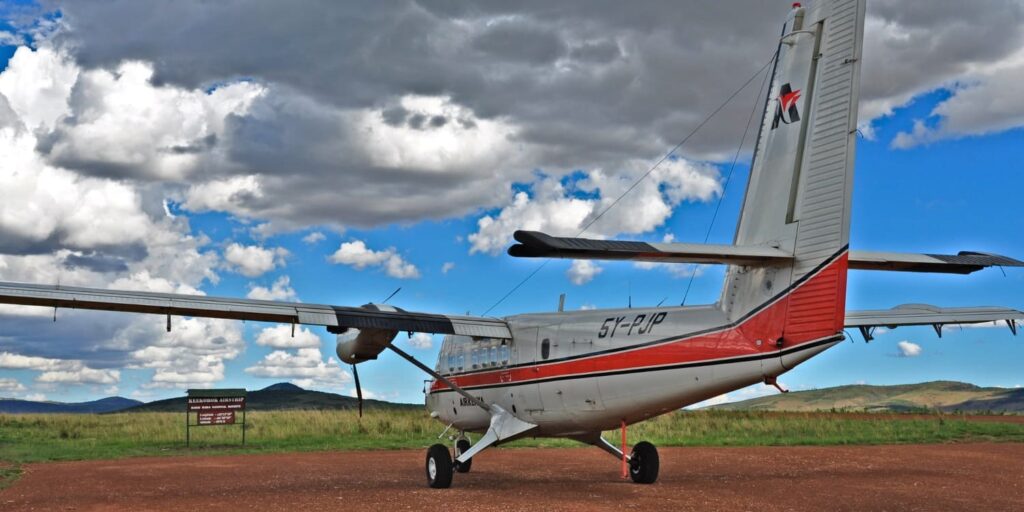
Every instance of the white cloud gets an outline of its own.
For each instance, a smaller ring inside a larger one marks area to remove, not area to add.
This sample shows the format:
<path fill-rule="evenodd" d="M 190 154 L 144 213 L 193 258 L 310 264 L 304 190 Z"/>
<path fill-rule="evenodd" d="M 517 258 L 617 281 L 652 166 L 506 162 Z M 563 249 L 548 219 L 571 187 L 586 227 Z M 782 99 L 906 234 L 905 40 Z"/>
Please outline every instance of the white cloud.
<path fill-rule="evenodd" d="M 235 271 L 249 277 L 257 277 L 279 266 L 284 266 L 288 251 L 283 248 L 266 248 L 257 245 L 245 246 L 238 243 L 232 243 L 224 249 L 224 259 L 230 264 Z"/>
<path fill-rule="evenodd" d="M 28 130 L 51 129 L 59 118 L 69 113 L 67 101 L 72 89 L 78 78 L 79 69 L 66 54 L 47 47 L 42 47 L 34 51 L 28 47 L 20 46 L 9 61 L 7 67 L 0 76 L 0 92 L 7 100 Z"/>
<path fill-rule="evenodd" d="M 25 400 L 29 401 L 42 402 L 49 401 L 46 395 L 42 393 L 33 393 L 25 396 Z"/>
<path fill-rule="evenodd" d="M 23 392 L 28 389 L 16 379 L 10 378 L 0 378 L 0 393 L 19 393 Z"/>
<path fill-rule="evenodd" d="M 395 248 L 391 247 L 385 250 L 376 251 L 369 249 L 362 240 L 342 243 L 336 252 L 329 256 L 329 260 L 334 263 L 348 265 L 358 270 L 362 270 L 369 267 L 382 267 L 389 276 L 401 279 L 420 278 L 420 273 L 416 266 L 404 260 L 397 252 Z"/>
<path fill-rule="evenodd" d="M 409 341 L 410 346 L 419 349 L 431 349 L 433 342 L 433 335 L 426 333 L 419 332 L 413 334 Z"/>
<path fill-rule="evenodd" d="M 601 215 L 583 236 L 594 238 L 602 238 L 625 234 L 637 234 L 650 231 L 662 225 L 672 213 L 674 207 L 684 201 L 707 201 L 721 193 L 718 171 L 714 167 L 692 163 L 682 159 L 665 162 L 618 202 L 614 207 L 601 216 L 647 169 L 651 162 L 634 161 L 629 171 L 611 175 L 601 170 L 590 171 L 585 178 L 575 183 L 575 189 L 598 197 L 578 197 L 573 188 L 568 188 L 558 179 L 544 176 L 532 184 L 532 195 L 526 192 L 517 192 L 510 203 L 493 216 L 488 214 L 479 219 L 477 232 L 470 235 L 471 253 L 483 252 L 495 255 L 504 250 L 512 241 L 512 233 L 518 229 L 541 231 L 557 236 L 576 236 L 587 223 Z"/>
<path fill-rule="evenodd" d="M 277 350 L 267 355 L 255 365 L 245 369 L 245 372 L 255 377 L 263 378 L 288 379 L 303 388 L 316 388 L 337 389 L 351 380 L 351 375 L 346 371 L 342 370 L 337 361 L 332 357 L 324 362 L 319 348 L 301 348 L 293 352 L 284 350 Z"/>
<path fill-rule="evenodd" d="M 262 329 L 256 340 L 256 345 L 266 346 L 279 349 L 292 348 L 314 348 L 321 346 L 321 339 L 308 329 L 303 327 L 296 327 L 292 337 L 292 331 L 293 327 L 290 325 L 279 325 Z"/>
<path fill-rule="evenodd" d="M 256 285 L 250 283 L 250 289 L 247 295 L 249 299 L 276 301 L 293 301 L 297 300 L 297 295 L 294 289 L 290 285 L 290 278 L 287 276 L 280 276 L 269 288 Z"/>
<path fill-rule="evenodd" d="M 172 318 L 172 329 L 170 333 L 164 331 L 162 323 L 147 318 L 137 320 L 117 333 L 115 341 L 126 347 L 142 347 L 131 352 L 130 368 L 154 369 L 152 381 L 143 386 L 151 388 L 166 388 L 209 387 L 225 378 L 225 361 L 237 358 L 245 348 L 240 322 L 230 320 L 195 318 Z"/>
<path fill-rule="evenodd" d="M 192 185 L 186 192 L 183 208 L 196 212 L 213 211 L 230 211 L 245 216 L 251 216 L 253 211 L 237 206 L 253 199 L 260 199 L 264 196 L 260 178 L 256 175 L 242 175 Z"/>
<path fill-rule="evenodd" d="M 452 270 L 457 266 L 454 262 L 446 262 L 442 264 L 441 270 L 442 274 L 446 274 Z"/>
<path fill-rule="evenodd" d="M 99 384 L 108 385 L 117 383 L 120 379 L 120 370 L 93 369 L 85 366 L 72 370 L 45 371 L 36 378 L 36 382 L 54 384 Z"/>
<path fill-rule="evenodd" d="M 302 238 L 302 242 L 309 244 L 315 244 L 323 240 L 327 237 L 321 232 L 317 231 L 313 231 L 308 234 Z"/>
<path fill-rule="evenodd" d="M 66 117 L 58 126 L 47 152 L 51 160 L 61 165 L 88 169 L 94 175 L 182 181 L 201 168 L 205 158 L 223 135 L 226 116 L 244 114 L 251 102 L 264 91 L 261 86 L 248 82 L 238 82 L 218 87 L 210 92 L 196 89 L 190 90 L 169 86 L 153 86 L 153 64 L 137 61 L 124 61 L 113 71 L 93 69 L 80 72 L 68 106 L 74 115 Z"/>
<path fill-rule="evenodd" d="M 565 274 L 571 282 L 576 285 L 583 285 L 593 280 L 598 274 L 602 273 L 604 269 L 590 260 L 574 260 Z"/>
<path fill-rule="evenodd" d="M 922 351 L 923 351 L 922 347 L 917 344 L 913 343 L 909 341 L 899 341 L 897 345 L 900 357 L 915 357 L 921 355 Z"/>
<path fill-rule="evenodd" d="M 0 368 L 34 370 L 42 372 L 35 378 L 36 382 L 50 384 L 114 384 L 120 380 L 120 370 L 96 369 L 88 367 L 81 360 L 58 359 L 33 356 L 25 356 L 9 352 L 1 352 L 0 357 Z"/>
<path fill-rule="evenodd" d="M 585 303 L 580 306 L 580 310 L 584 311 L 589 310 L 593 310 L 597 309 L 596 305 Z"/>

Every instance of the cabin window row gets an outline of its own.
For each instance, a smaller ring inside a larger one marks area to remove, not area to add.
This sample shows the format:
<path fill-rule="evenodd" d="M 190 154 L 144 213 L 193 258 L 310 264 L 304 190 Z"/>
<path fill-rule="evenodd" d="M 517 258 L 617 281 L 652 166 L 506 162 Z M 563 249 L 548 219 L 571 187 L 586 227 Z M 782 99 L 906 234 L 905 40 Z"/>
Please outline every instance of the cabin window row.
<path fill-rule="evenodd" d="M 448 373 L 468 370 L 490 368 L 509 365 L 510 351 L 508 346 L 503 344 L 499 346 L 472 348 L 469 352 L 469 365 L 467 366 L 467 353 L 449 354 L 446 359 Z"/>

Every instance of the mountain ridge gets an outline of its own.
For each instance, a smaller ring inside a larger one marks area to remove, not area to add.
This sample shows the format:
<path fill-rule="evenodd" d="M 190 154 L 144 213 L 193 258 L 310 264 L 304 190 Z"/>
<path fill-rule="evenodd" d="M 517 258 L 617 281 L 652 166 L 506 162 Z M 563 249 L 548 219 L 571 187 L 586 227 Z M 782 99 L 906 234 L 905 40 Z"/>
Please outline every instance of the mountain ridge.
<path fill-rule="evenodd" d="M 990 413 L 1024 413 L 1024 388 L 984 387 L 956 381 L 932 381 L 916 384 L 882 385 L 853 384 L 812 390 L 795 391 L 711 406 L 707 408 L 728 410 L 803 411 L 833 411 L 903 412 L 926 411 Z"/>

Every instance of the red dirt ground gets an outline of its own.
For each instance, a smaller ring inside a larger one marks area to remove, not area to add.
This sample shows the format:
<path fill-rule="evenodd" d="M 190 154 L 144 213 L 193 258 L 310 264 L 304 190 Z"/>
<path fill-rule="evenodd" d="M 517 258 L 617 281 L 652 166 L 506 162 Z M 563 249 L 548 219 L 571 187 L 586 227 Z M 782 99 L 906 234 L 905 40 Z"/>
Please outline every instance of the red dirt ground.
<path fill-rule="evenodd" d="M 494 449 L 479 455 L 470 474 L 456 474 L 451 490 L 426 489 L 422 470 L 424 451 L 339 452 L 230 456 L 146 458 L 27 465 L 21 479 L 0 494 L 0 510 L 12 512 L 27 510 L 269 510 L 440 510 L 453 511 L 532 510 L 610 511 L 631 510 L 1024 510 L 1024 444 L 976 444 L 834 447 L 661 448 L 661 474 L 657 484 L 645 486 L 619 481 L 617 461 L 595 449 Z"/>

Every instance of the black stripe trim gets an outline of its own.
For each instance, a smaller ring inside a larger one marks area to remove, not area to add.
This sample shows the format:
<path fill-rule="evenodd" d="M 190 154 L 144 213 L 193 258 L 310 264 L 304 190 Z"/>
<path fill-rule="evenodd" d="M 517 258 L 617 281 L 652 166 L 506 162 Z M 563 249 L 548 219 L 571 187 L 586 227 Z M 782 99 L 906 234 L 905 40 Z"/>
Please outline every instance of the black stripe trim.
<path fill-rule="evenodd" d="M 660 366 L 651 366 L 604 372 L 580 373 L 541 379 L 529 380 L 473 386 L 458 386 L 465 391 L 512 387 L 524 385 L 585 378 L 609 376 L 667 370 L 672 370 L 695 367 L 721 365 L 776 358 L 846 339 L 844 335 L 839 334 L 816 341 L 805 343 L 787 350 L 749 356 L 743 356 L 726 359 L 711 360 Z M 429 391 L 428 395 L 437 393 L 454 392 L 450 387 L 433 391 Z"/>
<path fill-rule="evenodd" d="M 600 351 L 574 355 L 549 360 L 515 364 L 498 369 L 485 369 L 453 374 L 444 374 L 448 378 L 482 374 L 518 368 L 540 366 L 620 352 L 638 349 L 660 344 L 682 341 L 695 337 L 731 329 L 740 325 L 787 295 L 813 277 L 837 259 L 849 249 L 847 244 L 798 280 L 762 304 L 752 309 L 734 322 L 702 330 L 664 338 L 648 342 L 613 348 Z M 670 312 L 674 310 L 678 311 L 685 308 L 667 308 Z"/>

